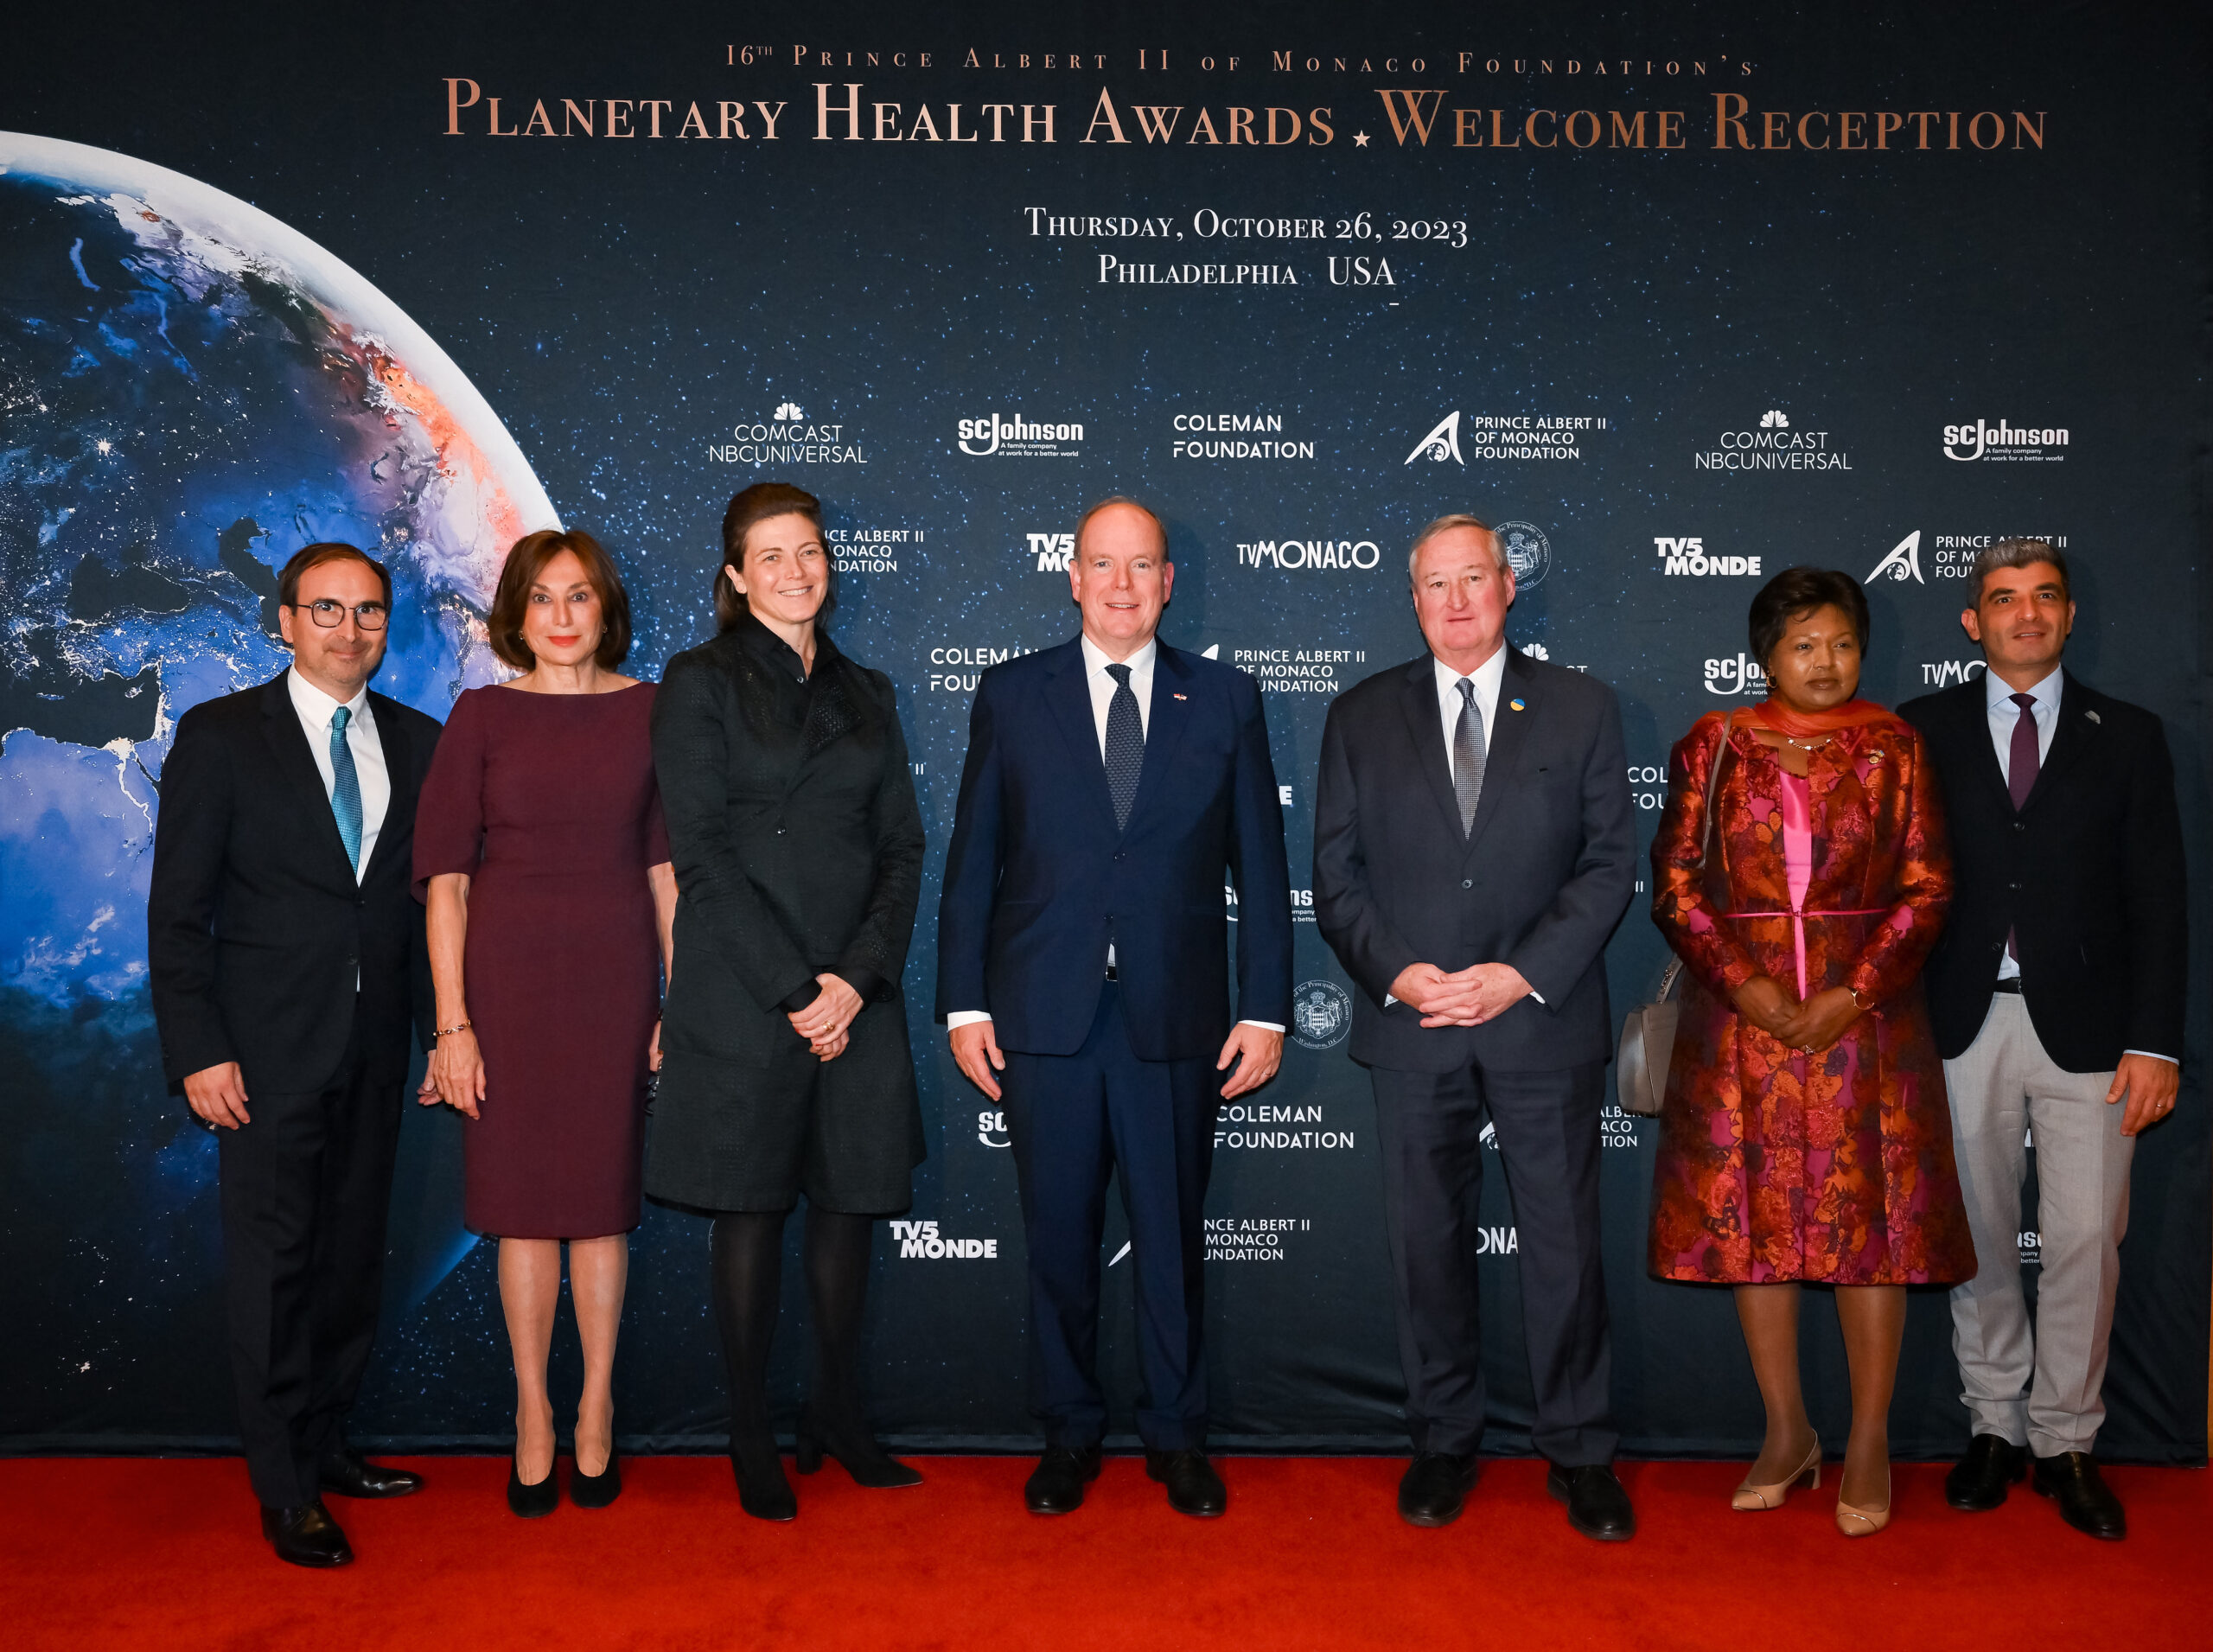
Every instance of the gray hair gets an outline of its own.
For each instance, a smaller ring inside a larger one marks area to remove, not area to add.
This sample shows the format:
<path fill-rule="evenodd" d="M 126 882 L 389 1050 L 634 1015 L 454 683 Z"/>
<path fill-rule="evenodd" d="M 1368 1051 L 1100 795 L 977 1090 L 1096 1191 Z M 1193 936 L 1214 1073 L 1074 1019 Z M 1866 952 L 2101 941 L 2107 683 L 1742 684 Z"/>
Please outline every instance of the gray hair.
<path fill-rule="evenodd" d="M 1419 552 L 1427 542 L 1446 532 L 1466 528 L 1477 529 L 1486 537 L 1497 570 L 1502 574 L 1508 572 L 1509 566 L 1496 532 L 1490 525 L 1472 514 L 1459 513 L 1445 515 L 1433 520 L 1421 529 L 1413 540 L 1409 552 L 1408 573 L 1412 580 Z"/>
<path fill-rule="evenodd" d="M 1974 584 L 1974 602 L 1979 605 L 1987 576 L 2001 570 L 2025 568 L 2038 563 L 2048 563 L 2057 570 L 2063 600 L 2072 601 L 2069 569 L 2063 554 L 2047 541 L 2033 539 L 2011 539 L 1993 543 L 1979 552 L 1970 570 Z"/>

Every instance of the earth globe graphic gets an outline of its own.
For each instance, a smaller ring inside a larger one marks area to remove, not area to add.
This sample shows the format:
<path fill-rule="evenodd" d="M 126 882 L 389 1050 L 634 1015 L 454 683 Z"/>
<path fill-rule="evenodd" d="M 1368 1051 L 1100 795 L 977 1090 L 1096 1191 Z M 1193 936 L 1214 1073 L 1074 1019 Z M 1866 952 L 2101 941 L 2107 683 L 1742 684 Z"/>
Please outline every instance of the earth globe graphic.
<path fill-rule="evenodd" d="M 303 543 L 335 539 L 364 546 L 392 569 L 396 591 L 386 660 L 373 686 L 443 719 L 460 689 L 507 674 L 485 645 L 482 617 L 507 548 L 522 533 L 559 522 L 515 442 L 460 369 L 391 299 L 327 251 L 271 216 L 202 182 L 122 155 L 36 136 L 0 131 L 0 1052 L 24 1101 L 16 1149 L 0 1161 L 0 1197 L 31 1223 L 54 1222 L 141 1277 L 143 1303 L 205 1281 L 212 1261 L 214 1146 L 163 1093 L 147 1004 L 144 909 L 162 763 L 178 718 L 194 704 L 274 678 L 290 660 L 275 638 L 276 570 Z M 411 1260 L 397 1212 L 394 1260 L 420 1289 L 466 1247 L 454 1213 L 420 1213 L 441 1237 Z M 78 1306 L 71 1334 L 97 1336 L 103 1310 Z"/>

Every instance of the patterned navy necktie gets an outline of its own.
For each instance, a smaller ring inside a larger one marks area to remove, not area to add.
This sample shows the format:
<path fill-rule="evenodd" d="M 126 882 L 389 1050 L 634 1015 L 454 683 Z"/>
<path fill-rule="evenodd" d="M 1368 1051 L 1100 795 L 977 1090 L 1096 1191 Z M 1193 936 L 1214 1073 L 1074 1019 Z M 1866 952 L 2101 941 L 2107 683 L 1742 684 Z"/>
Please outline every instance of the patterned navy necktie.
<path fill-rule="evenodd" d="M 1453 738 L 1453 781 L 1464 837 L 1471 832 L 1483 787 L 1487 751 L 1481 714 L 1474 698 L 1475 686 L 1470 678 L 1461 678 L 1456 685 L 1463 701 Z"/>
<path fill-rule="evenodd" d="M 363 826 L 363 809 L 358 774 L 346 733 L 353 714 L 348 707 L 340 706 L 332 714 L 329 753 L 334 779 L 331 801 L 336 822 L 350 861 L 359 875 Z"/>
<path fill-rule="evenodd" d="M 1105 768 L 1119 830 L 1126 827 L 1138 788 L 1142 763 L 1145 736 L 1137 700 L 1131 685 L 1132 668 L 1127 664 L 1109 664 L 1105 668 L 1117 685 L 1109 706 L 1104 751 Z"/>

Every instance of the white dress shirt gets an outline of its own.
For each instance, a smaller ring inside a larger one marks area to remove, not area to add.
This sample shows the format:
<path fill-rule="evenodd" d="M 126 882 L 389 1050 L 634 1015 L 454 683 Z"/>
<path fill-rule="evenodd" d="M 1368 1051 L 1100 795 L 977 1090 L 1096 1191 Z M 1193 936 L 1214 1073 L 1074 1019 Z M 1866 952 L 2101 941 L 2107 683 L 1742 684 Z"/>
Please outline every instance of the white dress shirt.
<path fill-rule="evenodd" d="M 370 862 L 391 800 L 391 784 L 365 685 L 346 705 L 351 713 L 345 734 L 354 762 L 362 808 L 362 828 L 356 884 Z M 330 751 L 332 717 L 341 704 L 306 680 L 296 667 L 287 673 L 287 686 L 322 781 L 326 800 L 334 794 L 335 781 Z"/>
<path fill-rule="evenodd" d="M 1984 671 L 1987 715 L 2001 775 L 2010 789 L 2012 741 L 2022 711 L 2010 698 L 2016 691 L 1994 672 Z M 2057 667 L 2027 691 L 2034 701 L 2029 713 L 2034 718 L 2038 743 L 2039 770 L 2049 755 L 2057 724 L 2063 691 L 2063 668 Z M 2002 951 L 1996 978 L 2000 980 L 2018 979 L 2021 973 L 2019 963 L 2009 951 Z M 2175 1062 L 2177 1058 L 2153 1052 L 2131 1049 L 2123 1052 Z"/>
<path fill-rule="evenodd" d="M 1482 720 L 1486 760 L 1494 743 L 1493 733 L 1508 650 L 1503 642 L 1470 676 L 1474 683 L 1476 710 Z M 1447 772 L 1453 773 L 1455 733 L 1464 702 L 1457 686 L 1463 676 L 1432 654 L 1432 658 L 1440 708 Z"/>
<path fill-rule="evenodd" d="M 1151 699 L 1158 654 L 1157 639 L 1150 640 L 1124 661 L 1114 661 L 1086 635 L 1079 638 L 1102 765 L 1105 760 L 1107 730 L 1113 698 L 1120 686 L 1106 668 L 1113 664 L 1124 664 L 1130 667 L 1129 686 L 1136 700 L 1142 733 L 1149 734 Z M 988 1011 L 957 1011 L 947 1013 L 947 1031 L 993 1019 Z M 1280 1024 L 1253 1021 L 1240 1022 L 1280 1033 L 1285 1030 Z M 1114 949 L 1110 941 L 1106 966 L 1113 969 L 1116 963 Z"/>

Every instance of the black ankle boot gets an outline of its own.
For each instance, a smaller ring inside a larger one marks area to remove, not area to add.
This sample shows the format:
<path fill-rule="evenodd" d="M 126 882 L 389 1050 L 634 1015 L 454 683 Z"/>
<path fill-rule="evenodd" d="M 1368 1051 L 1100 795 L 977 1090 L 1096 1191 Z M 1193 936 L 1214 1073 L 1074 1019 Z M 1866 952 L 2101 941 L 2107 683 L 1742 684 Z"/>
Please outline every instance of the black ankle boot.
<path fill-rule="evenodd" d="M 922 1484 L 923 1477 L 918 1471 L 889 1456 L 864 1426 L 832 1427 L 812 1400 L 802 1409 L 797 1429 L 794 1465 L 801 1475 L 815 1473 L 826 1454 L 839 1462 L 857 1484 L 869 1489 L 899 1489 Z"/>
<path fill-rule="evenodd" d="M 742 1507 L 748 1515 L 767 1521 L 788 1521 L 796 1518 L 797 1501 L 784 1471 L 773 1437 L 740 1440 L 733 1436 L 730 1457 Z"/>

